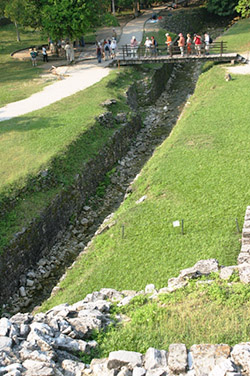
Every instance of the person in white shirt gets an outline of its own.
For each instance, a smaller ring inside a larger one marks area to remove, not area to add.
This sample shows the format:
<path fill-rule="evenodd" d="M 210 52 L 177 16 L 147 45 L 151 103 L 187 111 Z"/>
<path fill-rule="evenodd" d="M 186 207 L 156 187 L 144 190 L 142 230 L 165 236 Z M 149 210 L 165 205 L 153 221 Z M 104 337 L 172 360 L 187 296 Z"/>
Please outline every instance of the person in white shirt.
<path fill-rule="evenodd" d="M 204 37 L 205 47 L 205 55 L 209 55 L 209 49 L 210 45 L 209 47 L 210 43 L 210 37 L 208 33 L 205 33 Z"/>
<path fill-rule="evenodd" d="M 145 48 L 145 52 L 144 57 L 149 56 L 150 56 L 151 52 L 152 41 L 148 38 L 150 37 L 146 37 L 146 40 L 144 44 Z"/>

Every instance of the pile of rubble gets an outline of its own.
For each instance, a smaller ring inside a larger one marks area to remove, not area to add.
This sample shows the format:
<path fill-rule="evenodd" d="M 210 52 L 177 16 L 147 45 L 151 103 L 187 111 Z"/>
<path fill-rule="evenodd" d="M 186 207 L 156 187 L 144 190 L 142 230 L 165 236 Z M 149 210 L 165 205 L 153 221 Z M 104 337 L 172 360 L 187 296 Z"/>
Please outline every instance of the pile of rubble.
<path fill-rule="evenodd" d="M 119 306 L 127 305 L 136 295 L 150 295 L 151 299 L 157 298 L 159 294 L 171 292 L 186 285 L 189 279 L 216 272 L 224 279 L 229 278 L 234 267 L 220 268 L 216 259 L 201 260 L 192 267 L 181 271 L 179 277 L 169 280 L 168 286 L 157 291 L 153 284 L 146 286 L 145 290 L 137 292 L 133 291 L 125 291 L 119 292 L 113 289 L 104 289 L 87 295 L 85 299 L 72 305 L 64 304 L 57 306 L 45 313 L 39 313 L 34 316 L 28 313 L 19 313 L 9 318 L 3 317 L 0 321 L 0 375 L 13 376 L 51 376 L 56 375 L 75 376 L 86 375 L 101 376 L 164 376 L 168 375 L 205 376 L 237 376 L 250 374 L 250 342 L 238 344 L 232 348 L 226 344 L 211 345 L 211 344 L 194 345 L 188 350 L 184 344 L 171 344 L 168 351 L 149 348 L 145 355 L 136 352 L 126 351 L 112 351 L 107 359 L 93 359 L 89 365 L 82 361 L 98 347 L 98 343 L 90 338 L 94 329 L 99 331 L 114 321 L 109 311 L 114 301 Z M 115 320 L 123 320 L 118 315 Z"/>

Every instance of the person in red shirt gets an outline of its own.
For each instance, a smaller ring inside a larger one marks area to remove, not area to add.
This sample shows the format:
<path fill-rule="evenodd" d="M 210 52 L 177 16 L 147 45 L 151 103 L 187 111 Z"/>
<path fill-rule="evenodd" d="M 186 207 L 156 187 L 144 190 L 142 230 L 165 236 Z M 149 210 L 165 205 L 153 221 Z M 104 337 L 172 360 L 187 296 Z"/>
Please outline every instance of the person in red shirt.
<path fill-rule="evenodd" d="M 193 40 L 195 45 L 195 49 L 198 56 L 201 56 L 201 47 L 202 43 L 201 36 L 200 36 L 196 34 L 194 34 L 194 38 Z"/>

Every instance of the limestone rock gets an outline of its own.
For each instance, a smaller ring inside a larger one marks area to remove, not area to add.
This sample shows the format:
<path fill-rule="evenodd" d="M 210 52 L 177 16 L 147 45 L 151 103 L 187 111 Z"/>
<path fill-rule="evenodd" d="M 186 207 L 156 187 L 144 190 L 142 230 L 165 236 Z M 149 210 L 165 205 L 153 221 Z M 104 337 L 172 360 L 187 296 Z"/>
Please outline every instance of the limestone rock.
<path fill-rule="evenodd" d="M 155 288 L 155 285 L 153 284 L 148 284 L 145 288 L 145 293 L 147 294 L 151 294 L 157 292 Z"/>
<path fill-rule="evenodd" d="M 234 365 L 230 359 L 226 359 L 226 360 L 222 362 L 218 365 L 215 366 L 209 374 L 209 376 L 224 376 L 229 374 L 230 376 L 234 376 L 230 373 L 234 372 L 232 373 L 236 372 L 235 366 Z"/>
<path fill-rule="evenodd" d="M 161 367 L 162 368 L 167 367 L 167 352 L 163 350 L 158 350 L 154 348 L 149 348 L 146 353 L 145 356 L 145 367 L 147 370 Z"/>
<path fill-rule="evenodd" d="M 146 370 L 144 367 L 136 367 L 133 369 L 133 373 L 132 376 L 145 376 L 147 371 Z"/>
<path fill-rule="evenodd" d="M 240 280 L 242 283 L 246 283 L 246 284 L 250 283 L 250 264 L 248 264 L 244 263 L 244 264 L 239 265 L 239 272 Z"/>
<path fill-rule="evenodd" d="M 24 374 L 26 376 L 53 376 L 55 375 L 55 371 L 53 365 L 49 362 L 42 362 L 30 360 L 26 360 L 23 362 L 23 366 L 26 370 Z"/>
<path fill-rule="evenodd" d="M 0 319 L 0 336 L 8 336 L 11 326 L 11 323 L 9 319 L 5 318 L 6 317 Z"/>
<path fill-rule="evenodd" d="M 121 351 L 115 351 L 110 353 L 109 356 L 107 365 L 108 369 L 121 368 L 122 366 L 130 364 L 133 367 L 138 366 L 142 366 L 142 354 L 137 352 L 127 351 L 119 350 Z"/>
<path fill-rule="evenodd" d="M 168 280 L 168 284 L 167 291 L 169 292 L 173 292 L 178 289 L 179 289 L 187 285 L 188 283 L 188 281 L 180 277 L 176 277 L 178 278 L 172 278 Z"/>
<path fill-rule="evenodd" d="M 220 364 L 220 363 L 225 361 L 230 355 L 230 346 L 222 344 L 221 345 L 201 344 L 199 345 L 193 345 L 190 350 L 193 362 L 193 367 L 197 376 L 203 376 L 208 375 L 212 371 L 215 366 Z"/>
<path fill-rule="evenodd" d="M 168 365 L 170 369 L 173 373 L 177 373 L 185 372 L 187 368 L 187 350 L 185 344 L 178 343 L 176 344 L 172 344 L 169 346 Z"/>
<path fill-rule="evenodd" d="M 191 278 L 200 276 L 204 275 L 208 275 L 212 272 L 218 272 L 219 268 L 219 265 L 217 260 L 215 259 L 209 259 L 205 260 L 201 260 L 196 263 L 193 267 L 187 269 L 181 270 L 180 275 L 181 278 L 187 278 L 185 277 Z"/>
<path fill-rule="evenodd" d="M 82 375 L 82 371 L 86 368 L 85 364 L 81 362 L 76 362 L 68 359 L 64 359 L 62 363 L 62 367 L 65 371 L 64 375 L 67 376 L 73 376 L 71 375 L 80 376 Z"/>
<path fill-rule="evenodd" d="M 221 279 L 226 280 L 230 278 L 233 274 L 234 272 L 238 270 L 238 266 L 227 266 L 229 267 L 225 267 L 221 268 L 220 273 L 220 275 L 219 275 Z"/>
<path fill-rule="evenodd" d="M 250 342 L 245 342 L 247 343 L 241 343 L 234 346 L 231 355 L 233 360 L 235 364 L 241 366 L 244 372 L 248 375 L 250 374 Z"/>
<path fill-rule="evenodd" d="M 1 336 L 0 339 L 0 351 L 4 350 L 8 351 L 12 346 L 13 343 L 11 338 L 5 336 Z"/>

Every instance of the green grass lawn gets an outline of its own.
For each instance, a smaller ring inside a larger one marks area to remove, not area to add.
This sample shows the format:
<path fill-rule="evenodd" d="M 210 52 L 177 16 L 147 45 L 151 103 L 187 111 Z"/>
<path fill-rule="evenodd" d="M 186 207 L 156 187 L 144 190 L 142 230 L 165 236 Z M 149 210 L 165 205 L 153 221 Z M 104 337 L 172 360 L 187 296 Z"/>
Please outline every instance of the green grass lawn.
<path fill-rule="evenodd" d="M 115 215 L 117 224 L 105 233 L 97 237 L 88 253 L 82 256 L 74 268 L 68 271 L 67 277 L 61 284 L 61 289 L 55 297 L 45 304 L 45 308 L 67 301 L 71 303 L 81 299 L 89 292 L 105 287 L 112 287 L 118 289 L 143 289 L 147 283 L 153 283 L 159 288 L 167 285 L 168 278 L 176 276 L 180 269 L 192 266 L 197 260 L 216 257 L 223 266 L 235 264 L 240 248 L 239 235 L 236 229 L 235 221 L 237 217 L 241 225 L 250 197 L 249 176 L 250 141 L 247 136 L 250 129 L 249 94 L 250 76 L 237 76 L 229 83 L 224 80 L 224 69 L 217 65 L 209 71 L 201 75 L 195 92 L 181 119 L 168 138 L 156 151 L 133 186 L 133 193 L 118 210 Z M 173 228 L 172 221 L 184 219 L 184 236 L 180 232 L 180 228 Z M 137 199 L 147 194 L 147 198 L 142 204 L 136 204 Z M 121 237 L 121 225 L 125 225 L 125 238 Z"/>
<path fill-rule="evenodd" d="M 218 37 L 218 41 L 222 40 L 227 42 L 228 49 L 227 52 L 239 52 L 237 53 L 244 52 L 250 52 L 250 37 L 249 39 L 250 31 L 250 18 L 246 18 L 241 20 L 236 23 L 229 29 L 219 38 Z"/>
<path fill-rule="evenodd" d="M 45 84 L 39 78 L 41 73 L 41 69 L 32 66 L 30 61 L 20 61 L 13 58 L 9 55 L 14 51 L 34 45 L 40 45 L 46 41 L 42 38 L 40 32 L 20 29 L 21 42 L 16 42 L 16 33 L 14 25 L 10 24 L 5 26 L 0 26 L 0 63 L 1 67 L 0 84 L 0 108 L 8 103 L 20 100 L 28 97 L 34 93 L 41 90 Z"/>
<path fill-rule="evenodd" d="M 116 98 L 117 104 L 111 109 L 116 113 L 123 110 L 129 111 L 124 94 L 129 84 L 141 76 L 139 70 L 122 69 L 114 70 L 100 82 L 74 95 L 57 102 L 45 108 L 11 120 L 1 123 L 0 132 L 0 161 L 4 161 L 0 166 L 0 201 L 4 202 L 6 197 L 11 197 L 28 184 L 29 192 L 18 203 L 12 211 L 5 214 L 0 220 L 0 249 L 7 243 L 14 232 L 26 225 L 46 204 L 51 197 L 61 189 L 71 183 L 83 164 L 97 153 L 115 130 L 103 127 L 95 121 L 95 117 L 106 110 L 100 104 L 107 99 Z M 55 182 L 53 189 L 49 188 L 42 192 L 36 192 L 33 179 L 42 169 L 49 169 Z"/>

